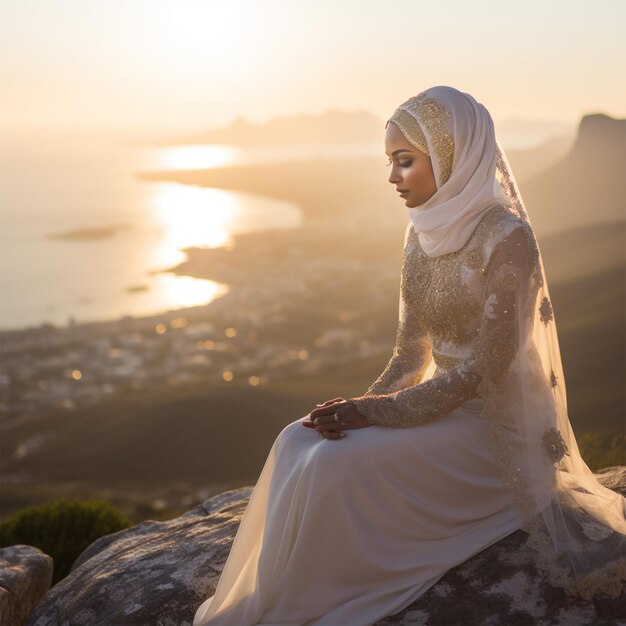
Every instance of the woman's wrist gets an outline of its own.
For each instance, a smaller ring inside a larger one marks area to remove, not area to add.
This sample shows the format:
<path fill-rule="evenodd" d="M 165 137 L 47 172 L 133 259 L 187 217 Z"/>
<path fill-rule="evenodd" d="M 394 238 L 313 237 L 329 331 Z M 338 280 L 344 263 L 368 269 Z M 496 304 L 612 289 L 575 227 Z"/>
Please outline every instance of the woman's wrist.
<path fill-rule="evenodd" d="M 347 401 L 351 403 L 355 407 L 357 412 L 361 415 L 372 425 L 385 425 L 384 420 L 380 421 L 378 418 L 379 411 L 377 409 L 380 405 L 380 401 L 386 399 L 385 396 L 379 396 L 375 394 L 365 395 L 348 399 Z"/>

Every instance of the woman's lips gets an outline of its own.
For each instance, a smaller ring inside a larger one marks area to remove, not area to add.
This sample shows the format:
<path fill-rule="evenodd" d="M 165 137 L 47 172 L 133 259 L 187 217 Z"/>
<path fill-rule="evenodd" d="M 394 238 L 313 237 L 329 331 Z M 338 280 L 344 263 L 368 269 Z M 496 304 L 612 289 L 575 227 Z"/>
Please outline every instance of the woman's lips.
<path fill-rule="evenodd" d="M 400 197 L 406 197 L 407 194 L 408 196 L 409 191 L 402 191 L 398 190 Z"/>

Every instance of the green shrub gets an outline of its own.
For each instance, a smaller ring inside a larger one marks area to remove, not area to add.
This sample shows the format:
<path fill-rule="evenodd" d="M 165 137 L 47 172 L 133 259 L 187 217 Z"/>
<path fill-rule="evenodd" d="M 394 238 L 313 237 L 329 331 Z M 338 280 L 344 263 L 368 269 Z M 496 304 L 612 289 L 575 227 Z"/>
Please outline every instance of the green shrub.
<path fill-rule="evenodd" d="M 587 432 L 578 437 L 577 439 L 581 455 L 591 470 L 594 471 L 607 467 L 619 465 L 626 465 L 626 434 L 621 433 L 605 435 L 601 435 L 595 432 Z"/>
<path fill-rule="evenodd" d="M 133 522 L 108 502 L 94 499 L 86 500 L 64 498 L 53 502 L 21 509 L 5 520 L 0 521 L 0 547 L 22 544 L 31 545 L 39 548 L 54 559 L 53 585 L 68 574 L 72 564 L 83 550 L 100 537 L 132 526 Z"/>

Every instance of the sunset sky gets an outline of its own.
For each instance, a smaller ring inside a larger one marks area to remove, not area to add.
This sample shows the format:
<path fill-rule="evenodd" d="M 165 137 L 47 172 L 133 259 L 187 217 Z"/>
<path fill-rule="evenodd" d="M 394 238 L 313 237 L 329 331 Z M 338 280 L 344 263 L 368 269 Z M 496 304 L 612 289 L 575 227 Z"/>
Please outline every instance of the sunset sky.
<path fill-rule="evenodd" d="M 398 104 L 431 85 L 448 84 L 469 92 L 489 108 L 496 121 L 514 118 L 551 120 L 575 124 L 584 113 L 601 112 L 622 118 L 626 113 L 626 46 L 622 31 L 626 20 L 626 3 L 622 0 L 527 0 L 512 3 L 500 0 L 376 0 L 3 0 L 0 10 L 0 81 L 2 85 L 0 131 L 81 130 L 158 133 L 202 130 L 227 124 L 240 115 L 257 123 L 279 115 L 322 112 L 330 108 L 370 111 L 382 118 L 389 115 Z"/>

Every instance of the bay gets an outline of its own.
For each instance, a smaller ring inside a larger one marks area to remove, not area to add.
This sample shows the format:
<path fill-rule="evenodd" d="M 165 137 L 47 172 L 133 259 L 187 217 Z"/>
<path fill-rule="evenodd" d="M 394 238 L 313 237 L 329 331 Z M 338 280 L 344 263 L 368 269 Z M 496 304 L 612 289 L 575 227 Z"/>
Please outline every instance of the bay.
<path fill-rule="evenodd" d="M 229 287 L 210 281 L 163 272 L 185 260 L 184 248 L 229 246 L 236 234 L 299 226 L 303 219 L 297 206 L 291 203 L 236 192 L 163 182 L 138 181 L 136 173 L 153 170 L 199 169 L 249 163 L 327 157 L 342 158 L 379 152 L 379 144 L 261 146 L 247 149 L 221 145 L 199 145 L 143 147 L 119 143 L 105 137 L 51 137 L 33 135 L 1 138 L 0 151 L 0 329 L 7 330 L 49 323 L 61 326 L 71 323 L 115 319 L 125 315 L 140 316 L 207 303 L 224 293 Z"/>

